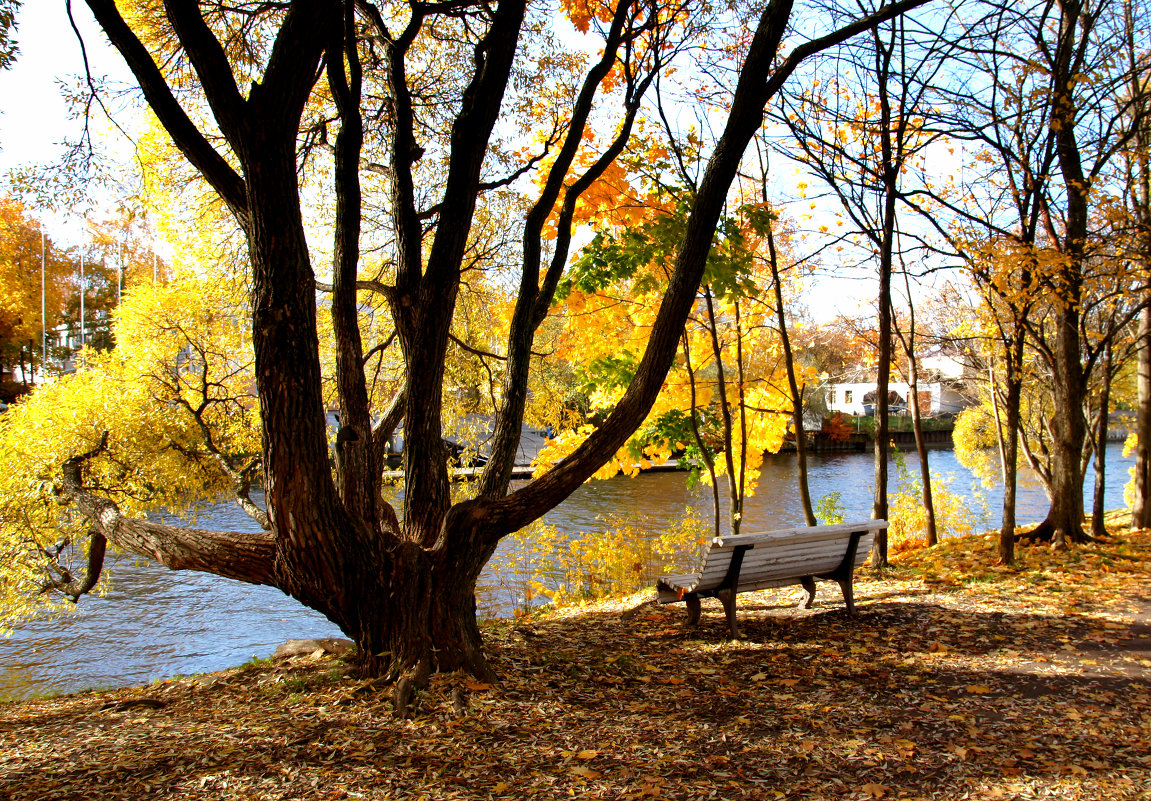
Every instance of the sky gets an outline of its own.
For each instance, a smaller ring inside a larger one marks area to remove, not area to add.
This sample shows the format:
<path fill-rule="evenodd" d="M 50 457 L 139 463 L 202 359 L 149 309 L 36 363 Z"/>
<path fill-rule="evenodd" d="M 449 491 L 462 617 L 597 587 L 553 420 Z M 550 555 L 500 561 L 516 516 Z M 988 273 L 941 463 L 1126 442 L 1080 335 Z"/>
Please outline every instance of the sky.
<path fill-rule="evenodd" d="M 61 81 L 72 85 L 84 71 L 84 61 L 80 44 L 68 20 L 65 0 L 24 0 L 17 16 L 16 38 L 20 51 L 12 68 L 0 72 L 0 176 L 23 165 L 50 163 L 60 158 L 64 151 L 61 142 L 81 132 L 81 122 L 70 118 L 70 113 L 61 90 Z M 119 57 L 103 37 L 83 2 L 73 1 L 73 13 L 84 39 L 93 75 L 126 80 L 127 71 Z M 47 223 L 50 232 L 66 241 L 69 220 L 58 218 Z"/>
<path fill-rule="evenodd" d="M 24 0 L 17 17 L 16 37 L 20 52 L 12 69 L 0 72 L 0 177 L 21 166 L 53 163 L 65 153 L 63 141 L 77 138 L 82 129 L 82 121 L 72 118 L 60 84 L 75 86 L 85 71 L 83 51 L 68 19 L 66 0 Z M 98 79 L 106 76 L 124 84 L 134 83 L 119 54 L 108 44 L 83 0 L 72 0 L 73 15 L 83 39 L 92 75 Z M 836 311 L 851 311 L 858 305 L 860 292 L 866 288 L 853 281 L 826 281 L 813 293 L 813 310 L 819 317 L 830 316 Z M 79 218 L 58 214 L 46 217 L 45 224 L 50 236 L 64 247 L 79 243 L 81 224 Z M 795 182 L 789 171 L 784 181 Z"/>

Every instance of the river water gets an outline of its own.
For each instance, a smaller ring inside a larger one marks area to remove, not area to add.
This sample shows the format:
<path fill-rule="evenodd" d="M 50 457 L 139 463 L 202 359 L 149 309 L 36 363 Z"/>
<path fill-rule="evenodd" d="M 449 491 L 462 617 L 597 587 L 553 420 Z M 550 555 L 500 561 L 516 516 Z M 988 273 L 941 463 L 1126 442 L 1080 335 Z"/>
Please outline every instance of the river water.
<path fill-rule="evenodd" d="M 266 657 L 286 638 L 342 636 L 330 622 L 278 591 L 188 571 L 171 571 L 152 563 L 121 556 L 109 562 L 113 588 L 103 597 L 83 597 L 73 613 L 61 619 L 30 621 L 0 641 L 0 700 L 94 688 L 116 687 L 231 667 L 255 657 Z M 606 481 L 590 481 L 544 519 L 572 536 L 603 528 L 605 516 L 633 519 L 635 527 L 660 532 L 679 519 L 688 503 L 710 508 L 709 490 L 703 486 L 688 490 L 684 473 L 652 472 L 631 479 L 619 477 Z M 870 453 L 813 454 L 809 479 L 813 501 L 837 491 L 847 520 L 870 517 L 873 465 Z M 749 500 L 744 516 L 745 530 L 782 528 L 803 522 L 795 488 L 794 455 L 779 455 L 766 460 L 757 493 Z M 968 498 L 973 508 L 986 510 L 979 522 L 981 529 L 995 526 L 1001 509 L 1001 490 L 981 488 L 950 450 L 936 450 L 929 455 L 933 475 L 949 482 L 952 491 Z M 484 574 L 477 593 L 481 616 L 507 616 L 518 601 L 494 576 Z M 197 520 L 198 527 L 241 531 L 254 525 L 231 501 L 211 505 Z M 1106 509 L 1122 508 L 1122 490 L 1134 459 L 1123 459 L 1118 442 L 1107 451 L 1109 480 Z M 1042 489 L 1035 480 L 1023 480 L 1019 492 L 1018 519 L 1023 522 L 1041 519 L 1048 508 Z M 919 473 L 915 454 L 907 456 L 909 468 Z"/>

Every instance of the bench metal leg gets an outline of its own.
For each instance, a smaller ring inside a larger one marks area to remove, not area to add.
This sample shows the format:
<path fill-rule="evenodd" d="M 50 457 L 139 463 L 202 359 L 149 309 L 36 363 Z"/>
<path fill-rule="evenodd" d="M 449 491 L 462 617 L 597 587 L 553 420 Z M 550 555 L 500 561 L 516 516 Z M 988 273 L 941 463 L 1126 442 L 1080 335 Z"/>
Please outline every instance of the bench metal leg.
<path fill-rule="evenodd" d="M 841 588 L 845 602 L 848 616 L 853 618 L 855 614 L 853 599 L 853 580 L 850 574 L 845 578 L 837 579 Z"/>
<path fill-rule="evenodd" d="M 801 585 L 804 591 L 804 595 L 799 604 L 800 608 L 808 609 L 812 608 L 816 594 L 816 584 L 813 577 L 807 576 L 800 579 Z"/>
<path fill-rule="evenodd" d="M 684 600 L 687 608 L 687 625 L 693 627 L 699 624 L 701 613 L 701 601 L 698 595 L 693 593 L 685 596 Z"/>
<path fill-rule="evenodd" d="M 739 635 L 736 617 L 736 592 L 734 588 L 725 588 L 717 591 L 716 596 L 722 603 L 730 630 L 730 635 L 732 639 L 738 639 Z"/>
<path fill-rule="evenodd" d="M 839 568 L 830 577 L 835 579 L 840 586 L 844 598 L 848 616 L 855 617 L 853 593 L 853 575 L 855 558 L 859 542 L 866 531 L 852 532 L 846 551 L 845 556 Z"/>

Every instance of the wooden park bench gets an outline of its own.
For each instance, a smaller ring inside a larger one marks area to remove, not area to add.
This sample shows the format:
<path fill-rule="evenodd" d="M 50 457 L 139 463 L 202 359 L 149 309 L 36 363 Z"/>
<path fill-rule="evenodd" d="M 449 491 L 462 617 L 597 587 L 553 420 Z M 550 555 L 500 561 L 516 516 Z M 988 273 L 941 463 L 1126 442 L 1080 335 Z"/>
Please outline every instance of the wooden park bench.
<path fill-rule="evenodd" d="M 690 626 L 699 623 L 702 597 L 716 597 L 722 603 L 733 639 L 738 637 L 735 597 L 740 593 L 800 583 L 806 592 L 799 605 L 808 609 L 814 603 L 817 579 L 836 580 L 840 585 L 849 615 L 854 615 L 853 590 L 853 571 L 868 558 L 876 532 L 888 528 L 888 521 L 868 520 L 861 522 L 797 528 L 716 538 L 710 544 L 697 571 L 689 575 L 663 577 L 657 585 L 659 603 L 686 602 Z"/>

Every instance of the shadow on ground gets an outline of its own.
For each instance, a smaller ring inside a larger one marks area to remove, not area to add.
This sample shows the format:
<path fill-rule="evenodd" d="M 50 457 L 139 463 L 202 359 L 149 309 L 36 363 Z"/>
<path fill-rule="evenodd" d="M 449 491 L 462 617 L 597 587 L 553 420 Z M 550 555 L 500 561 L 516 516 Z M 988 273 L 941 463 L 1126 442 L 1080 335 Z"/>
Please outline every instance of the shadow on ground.
<path fill-rule="evenodd" d="M 621 616 L 619 607 L 598 607 L 539 621 L 499 623 L 487 634 L 492 663 L 503 679 L 495 688 L 455 676 L 437 676 L 406 720 L 393 715 L 390 691 L 353 678 L 336 661 L 286 663 L 133 689 L 0 707 L 0 796 L 18 801 L 37 799 L 171 798 L 175 799 L 450 798 L 768 799 L 967 798 L 1147 799 L 1151 780 L 1151 666 L 1141 649 L 1147 635 L 1145 619 L 1033 612 L 1013 604 L 1013 597 L 967 599 L 862 582 L 857 590 L 861 614 L 852 620 L 825 588 L 817 608 L 798 612 L 782 592 L 740 597 L 742 640 L 727 642 L 719 606 L 706 606 L 702 626 L 686 630 L 681 609 L 645 606 Z M 467 714 L 452 714 L 451 689 L 467 694 Z"/>

